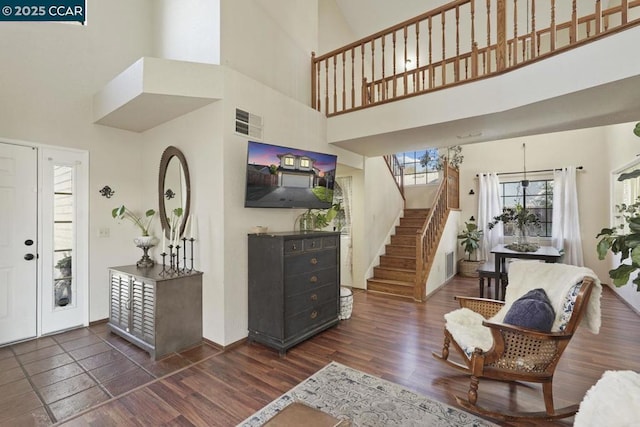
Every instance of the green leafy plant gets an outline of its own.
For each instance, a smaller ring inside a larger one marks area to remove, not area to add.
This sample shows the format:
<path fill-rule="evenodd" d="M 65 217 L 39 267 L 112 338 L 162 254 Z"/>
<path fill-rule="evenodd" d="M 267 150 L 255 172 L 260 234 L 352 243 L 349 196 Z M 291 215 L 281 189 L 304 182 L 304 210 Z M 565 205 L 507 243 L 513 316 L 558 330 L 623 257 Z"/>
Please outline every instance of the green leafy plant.
<path fill-rule="evenodd" d="M 640 270 L 640 197 L 632 204 L 624 204 L 614 205 L 617 212 L 616 218 L 621 222 L 616 226 L 602 229 L 596 238 L 601 238 L 597 244 L 597 252 L 600 260 L 604 259 L 609 250 L 614 254 L 620 254 L 620 265 L 616 268 L 609 271 L 609 275 L 616 287 L 621 287 L 628 283 L 632 274 Z M 637 169 L 629 173 L 619 175 L 618 181 L 623 181 L 640 176 L 640 170 Z M 640 293 L 640 275 L 637 275 L 632 282 L 636 285 L 636 290 Z M 633 133 L 640 138 L 640 122 L 635 125 Z"/>
<path fill-rule="evenodd" d="M 465 222 L 465 229 L 456 237 L 461 240 L 460 245 L 464 248 L 464 252 L 468 254 L 467 260 L 471 261 L 471 257 L 476 251 L 479 247 L 481 239 L 483 235 L 483 231 L 479 229 L 475 223 Z"/>
<path fill-rule="evenodd" d="M 339 202 L 334 204 L 328 209 L 309 209 L 299 217 L 301 229 L 321 229 L 329 226 L 336 216 L 340 215 L 340 212 L 345 213 Z M 307 226 L 303 226 L 303 224 L 307 224 Z"/>
<path fill-rule="evenodd" d="M 421 157 L 420 162 L 421 166 L 426 167 L 432 166 L 439 171 L 443 169 L 446 161 L 448 160 L 449 164 L 454 168 L 458 170 L 464 159 L 462 153 L 462 148 L 459 144 L 454 146 L 447 147 L 447 153 L 438 155 L 436 150 L 429 150 Z M 431 154 L 435 152 L 435 156 Z"/>
<path fill-rule="evenodd" d="M 147 210 L 143 216 L 138 216 L 123 205 L 117 207 L 112 210 L 112 216 L 114 219 L 131 221 L 134 225 L 138 227 L 142 233 L 142 236 L 149 236 L 149 229 L 152 222 L 156 214 L 156 211 L 152 209 Z"/>
<path fill-rule="evenodd" d="M 640 269 L 640 197 L 631 205 L 623 204 L 615 206 L 618 213 L 617 218 L 622 220 L 622 223 L 617 226 L 602 229 L 596 238 L 601 238 L 597 245 L 597 251 L 599 259 L 603 260 L 609 250 L 614 254 L 620 254 L 621 258 L 621 264 L 615 269 L 609 271 L 609 275 L 615 286 L 619 287 L 627 284 L 630 278 L 631 274 Z M 637 287 L 637 291 L 640 291 L 640 276 L 638 276 L 632 281 Z M 624 263 L 628 258 L 631 263 Z"/>
<path fill-rule="evenodd" d="M 514 208 L 508 207 L 503 208 L 502 214 L 494 217 L 492 221 L 488 224 L 488 228 L 491 229 L 501 222 L 504 224 L 513 224 L 523 235 L 526 231 L 527 227 L 532 226 L 537 226 L 540 224 L 540 220 L 537 214 L 525 208 L 521 204 L 517 203 Z"/>

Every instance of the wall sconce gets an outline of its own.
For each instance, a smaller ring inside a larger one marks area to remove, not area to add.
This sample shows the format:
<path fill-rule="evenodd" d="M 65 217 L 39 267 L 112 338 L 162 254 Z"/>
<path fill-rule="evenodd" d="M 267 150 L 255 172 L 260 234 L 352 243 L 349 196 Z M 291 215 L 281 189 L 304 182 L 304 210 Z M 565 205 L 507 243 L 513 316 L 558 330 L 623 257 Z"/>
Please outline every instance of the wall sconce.
<path fill-rule="evenodd" d="M 475 222 L 475 217 L 472 215 L 469 219 L 470 222 Z"/>
<path fill-rule="evenodd" d="M 115 191 L 111 189 L 108 185 L 106 185 L 100 190 L 99 191 L 102 196 L 107 198 L 111 198 L 115 193 Z"/>
<path fill-rule="evenodd" d="M 472 189 L 471 188 L 468 194 L 470 195 L 474 195 L 475 193 L 476 192 Z"/>

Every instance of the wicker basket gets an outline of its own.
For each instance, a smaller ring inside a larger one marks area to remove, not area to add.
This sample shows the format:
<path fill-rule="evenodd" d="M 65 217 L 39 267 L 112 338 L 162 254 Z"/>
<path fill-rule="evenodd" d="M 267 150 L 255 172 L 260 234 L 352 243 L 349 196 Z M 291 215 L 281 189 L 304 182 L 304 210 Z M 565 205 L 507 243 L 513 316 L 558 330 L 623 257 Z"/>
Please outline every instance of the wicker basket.
<path fill-rule="evenodd" d="M 345 287 L 340 287 L 340 307 L 339 320 L 346 320 L 350 318 L 352 313 L 353 303 L 353 295 L 351 290 Z"/>
<path fill-rule="evenodd" d="M 478 278 L 479 276 L 477 270 L 484 262 L 484 260 L 475 261 L 471 260 L 461 259 L 458 263 L 458 274 L 463 277 L 467 277 Z"/>

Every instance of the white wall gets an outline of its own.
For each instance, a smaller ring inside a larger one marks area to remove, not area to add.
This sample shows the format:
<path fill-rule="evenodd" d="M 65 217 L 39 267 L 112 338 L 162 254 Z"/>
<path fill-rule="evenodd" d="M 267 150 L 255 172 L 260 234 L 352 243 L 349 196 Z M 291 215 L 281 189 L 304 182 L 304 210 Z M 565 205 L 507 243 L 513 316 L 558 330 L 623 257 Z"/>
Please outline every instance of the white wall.
<path fill-rule="evenodd" d="M 351 43 L 358 39 L 352 32 L 335 0 L 318 0 L 318 16 L 319 20 L 318 29 L 318 48 L 317 55 L 321 55 Z"/>
<path fill-rule="evenodd" d="M 220 64 L 220 0 L 154 0 L 154 31 L 153 35 L 154 43 L 154 56 L 169 59 L 216 64 Z"/>
<path fill-rule="evenodd" d="M 222 24 L 221 41 L 221 63 L 305 104 L 310 106 L 310 64 L 311 52 L 317 50 L 317 0 L 306 0 L 302 2 L 291 0 L 266 1 L 262 0 L 222 0 L 221 5 L 221 20 Z"/>
<path fill-rule="evenodd" d="M 435 184 L 425 184 L 405 186 L 404 192 L 406 201 L 406 208 L 416 209 L 421 208 L 431 208 L 433 204 L 435 196 L 439 187 L 439 182 Z"/>
<path fill-rule="evenodd" d="M 367 264 L 367 271 L 371 271 L 374 266 L 378 264 L 378 256 L 384 252 L 384 245 L 389 242 L 389 238 L 404 207 L 404 200 L 401 195 L 385 161 L 382 157 L 366 158 L 364 172 L 364 192 L 365 202 L 363 215 L 357 219 L 362 221 L 364 226 L 363 235 L 358 239 L 354 239 L 354 245 L 362 246 L 364 250 L 362 262 Z M 366 281 L 367 277 L 358 277 L 354 277 L 354 282 Z"/>
<path fill-rule="evenodd" d="M 223 242 L 224 230 L 224 213 L 222 209 L 224 192 L 223 141 L 224 113 L 222 101 L 220 101 L 145 132 L 144 137 L 144 150 L 147 161 L 143 163 L 144 173 L 144 194 L 145 205 L 158 206 L 158 169 L 162 152 L 171 145 L 181 150 L 185 156 L 190 173 L 191 195 L 191 213 L 198 221 L 197 239 L 194 245 L 194 267 L 203 272 L 203 336 L 217 343 L 224 343 L 223 325 L 225 320 L 224 313 L 224 264 L 225 260 Z M 158 248 L 154 248 L 153 255 L 157 261 L 161 261 Z M 155 235 L 161 236 L 160 224 L 156 222 Z"/>
<path fill-rule="evenodd" d="M 515 172 L 523 170 L 523 154 L 522 143 L 526 143 L 526 170 L 553 169 L 572 165 L 583 166 L 584 170 L 577 172 L 577 182 L 582 243 L 585 265 L 593 270 L 603 282 L 608 282 L 608 266 L 597 258 L 595 237 L 602 227 L 609 222 L 608 215 L 609 194 L 608 145 L 603 128 L 596 128 L 564 132 L 463 146 L 464 161 L 460 168 L 461 229 L 464 221 L 468 220 L 471 215 L 477 216 L 478 184 L 476 174 L 483 172 Z M 528 179 L 540 178 L 545 179 L 552 178 L 552 173 L 545 174 L 527 174 Z M 516 181 L 523 178 L 517 175 L 510 175 L 500 179 Z M 468 195 L 469 189 L 474 189 L 475 195 Z M 486 229 L 486 225 L 479 224 L 480 229 Z"/>

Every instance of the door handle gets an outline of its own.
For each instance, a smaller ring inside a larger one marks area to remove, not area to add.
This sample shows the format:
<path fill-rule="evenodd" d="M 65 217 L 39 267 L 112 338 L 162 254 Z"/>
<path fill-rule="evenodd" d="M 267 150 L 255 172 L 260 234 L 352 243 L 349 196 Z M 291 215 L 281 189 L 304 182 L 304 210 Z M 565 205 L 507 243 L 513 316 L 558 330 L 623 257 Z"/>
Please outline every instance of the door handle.
<path fill-rule="evenodd" d="M 28 261 L 32 260 L 36 257 L 32 254 L 30 253 L 28 253 L 24 255 L 24 259 Z"/>

